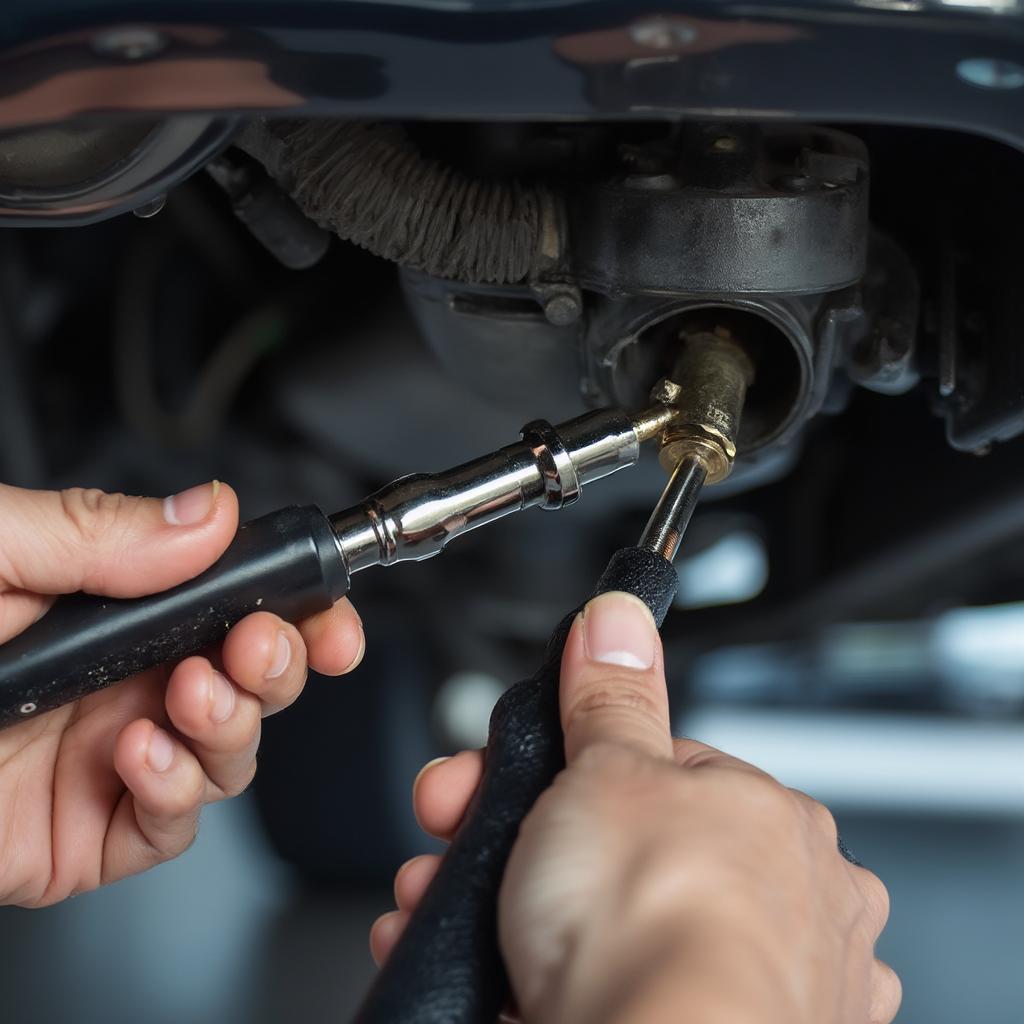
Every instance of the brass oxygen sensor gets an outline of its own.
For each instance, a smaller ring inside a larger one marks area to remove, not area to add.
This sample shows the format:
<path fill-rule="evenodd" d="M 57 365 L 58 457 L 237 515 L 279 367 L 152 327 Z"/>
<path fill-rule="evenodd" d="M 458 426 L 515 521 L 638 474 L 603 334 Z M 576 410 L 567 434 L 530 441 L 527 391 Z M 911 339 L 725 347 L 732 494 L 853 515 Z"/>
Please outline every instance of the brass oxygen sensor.
<path fill-rule="evenodd" d="M 714 484 L 728 477 L 736 454 L 740 420 L 748 388 L 754 381 L 754 366 L 746 351 L 723 326 L 713 330 L 681 334 L 682 350 L 670 374 L 656 385 L 650 397 L 669 414 L 660 422 L 654 410 L 649 410 L 651 437 L 660 436 L 660 463 L 672 475 L 642 534 L 639 546 L 655 551 L 671 562 L 676 554 L 704 484 Z"/>

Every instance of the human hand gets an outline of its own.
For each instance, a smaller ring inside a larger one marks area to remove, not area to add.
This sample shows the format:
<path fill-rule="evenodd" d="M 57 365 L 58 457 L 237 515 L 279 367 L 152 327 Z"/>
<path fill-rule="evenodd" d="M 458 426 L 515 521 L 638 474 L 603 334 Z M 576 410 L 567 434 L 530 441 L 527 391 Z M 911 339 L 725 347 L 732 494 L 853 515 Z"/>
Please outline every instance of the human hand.
<path fill-rule="evenodd" d="M 230 631 L 219 650 L 146 672 L 0 733 L 0 903 L 41 907 L 146 869 L 181 854 L 194 840 L 201 806 L 242 792 L 254 775 L 262 718 L 290 705 L 301 693 L 309 666 L 328 675 L 340 675 L 358 665 L 364 644 L 360 620 L 346 599 L 295 627 L 264 611 L 247 617 Z M 45 613 L 55 595 L 80 591 L 128 599 L 159 592 L 200 574 L 221 555 L 237 532 L 238 502 L 230 486 L 205 484 L 163 501 L 90 491 L 36 492 L 0 485 L 0 643 L 16 635 Z"/>
<path fill-rule="evenodd" d="M 567 766 L 525 819 L 506 871 L 499 903 L 500 941 L 520 1013 L 531 1024 L 597 1024 L 688 1020 L 720 1024 L 890 1024 L 900 1003 L 900 984 L 892 969 L 874 958 L 873 946 L 888 917 L 888 896 L 878 877 L 840 857 L 834 820 L 826 809 L 802 793 L 787 789 L 756 768 L 698 742 L 671 739 L 660 639 L 647 607 L 631 596 L 609 593 L 590 603 L 569 634 L 562 663 L 561 706 Z M 432 835 L 449 840 L 457 829 L 482 774 L 483 753 L 466 751 L 423 769 L 414 787 L 414 806 L 420 824 Z M 385 960 L 437 869 L 440 858 L 426 855 L 405 863 L 394 880 L 398 910 L 377 920 L 370 945 L 378 962 Z"/>

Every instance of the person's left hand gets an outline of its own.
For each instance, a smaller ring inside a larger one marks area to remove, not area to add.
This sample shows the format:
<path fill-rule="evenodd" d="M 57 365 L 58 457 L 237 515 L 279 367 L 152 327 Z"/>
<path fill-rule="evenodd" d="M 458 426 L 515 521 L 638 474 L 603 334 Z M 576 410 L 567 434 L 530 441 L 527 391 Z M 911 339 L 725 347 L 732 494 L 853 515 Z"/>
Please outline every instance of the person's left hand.
<path fill-rule="evenodd" d="M 264 611 L 247 617 L 231 630 L 219 650 L 149 671 L 0 733 L 0 904 L 44 906 L 146 869 L 181 854 L 194 840 L 202 805 L 241 793 L 254 776 L 261 718 L 290 705 L 301 693 L 309 666 L 329 676 L 351 671 L 361 659 L 364 641 L 360 620 L 346 599 L 295 627 Z M 238 502 L 229 486 L 205 484 L 163 501 L 88 491 L 38 492 L 0 486 L 0 643 L 12 638 L 45 613 L 55 595 L 81 590 L 113 597 L 136 597 L 161 591 L 200 574 L 222 554 L 236 533 Z"/>

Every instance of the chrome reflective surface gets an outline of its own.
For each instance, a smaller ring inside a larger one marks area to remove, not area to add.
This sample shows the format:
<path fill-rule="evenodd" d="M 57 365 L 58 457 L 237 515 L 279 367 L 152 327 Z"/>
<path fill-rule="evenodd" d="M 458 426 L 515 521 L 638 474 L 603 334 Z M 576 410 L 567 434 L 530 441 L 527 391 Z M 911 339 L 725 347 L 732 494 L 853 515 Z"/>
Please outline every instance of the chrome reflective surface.
<path fill-rule="evenodd" d="M 573 461 L 580 484 L 584 486 L 636 463 L 639 456 L 640 443 L 633 418 L 615 410 L 602 410 L 582 415 L 559 426 L 557 430 Z M 642 413 L 637 419 L 651 419 L 649 413 Z"/>
<path fill-rule="evenodd" d="M 452 538 L 517 511 L 534 506 L 561 508 L 581 487 L 636 463 L 641 448 L 631 418 L 617 409 L 589 413 L 556 427 L 537 420 L 524 429 L 525 440 L 439 474 L 406 476 L 390 483 L 359 505 L 330 517 L 351 573 L 372 566 L 428 558 L 440 553 Z"/>
<path fill-rule="evenodd" d="M 708 475 L 707 464 L 698 454 L 691 454 L 682 458 L 673 473 L 641 536 L 638 546 L 659 553 L 669 561 L 673 560 L 678 550 Z"/>

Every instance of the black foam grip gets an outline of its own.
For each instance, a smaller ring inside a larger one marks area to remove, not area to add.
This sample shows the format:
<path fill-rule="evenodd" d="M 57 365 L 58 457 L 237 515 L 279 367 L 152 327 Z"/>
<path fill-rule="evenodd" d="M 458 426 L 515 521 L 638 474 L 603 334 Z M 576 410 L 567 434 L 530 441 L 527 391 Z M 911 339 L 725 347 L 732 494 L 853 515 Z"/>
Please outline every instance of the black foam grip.
<path fill-rule="evenodd" d="M 292 622 L 326 608 L 348 591 L 348 571 L 327 517 L 315 506 L 285 508 L 243 525 L 224 554 L 210 569 L 178 587 L 144 598 L 120 600 L 76 593 L 59 599 L 38 622 L 0 647 L 0 729 L 62 705 L 166 661 L 181 659 L 224 637 L 229 628 L 250 612 L 266 609 Z"/>
<path fill-rule="evenodd" d="M 497 941 L 497 896 L 506 863 L 522 820 L 565 763 L 558 705 L 559 674 L 563 647 L 576 612 L 572 612 L 554 630 L 543 665 L 532 678 L 514 686 L 499 700 L 492 714 L 483 778 L 467 816 L 416 912 L 376 980 L 356 1020 L 360 1024 L 494 1024 L 509 988 Z M 675 594 L 678 579 L 669 561 L 651 552 L 631 547 L 615 553 L 593 594 L 624 590 L 644 600 L 660 626 Z"/>

